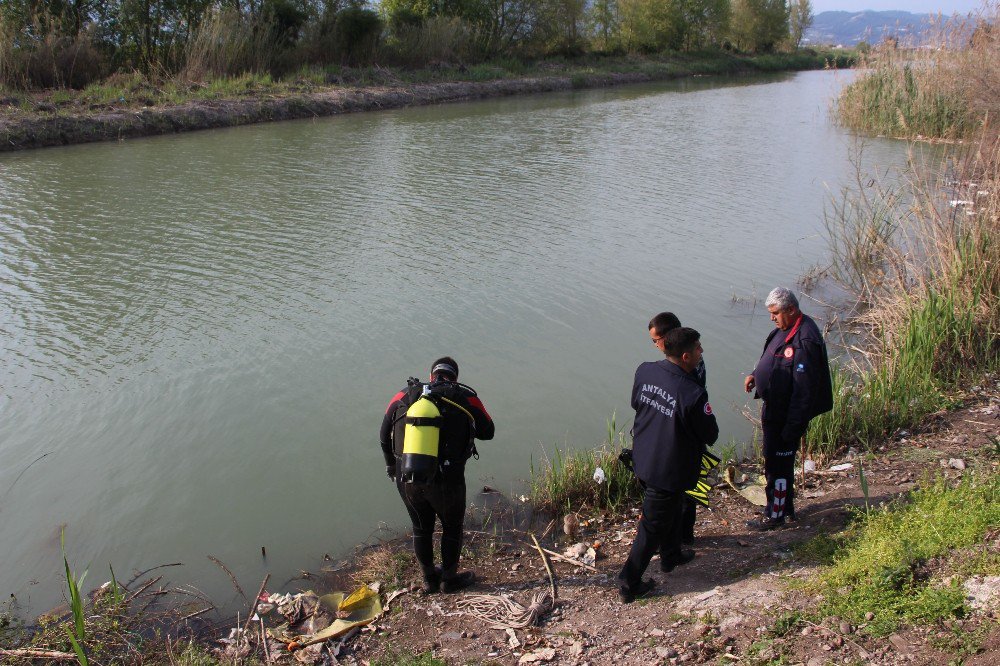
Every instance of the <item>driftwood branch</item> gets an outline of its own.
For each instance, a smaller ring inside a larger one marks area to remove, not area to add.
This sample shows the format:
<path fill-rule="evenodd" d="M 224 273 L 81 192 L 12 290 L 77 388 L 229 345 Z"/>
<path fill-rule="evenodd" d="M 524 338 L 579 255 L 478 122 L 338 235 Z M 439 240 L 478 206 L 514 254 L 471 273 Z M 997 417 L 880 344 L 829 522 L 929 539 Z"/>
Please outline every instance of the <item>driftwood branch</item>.
<path fill-rule="evenodd" d="M 260 588 L 251 605 L 247 617 L 247 621 L 242 630 L 246 632 L 251 624 L 253 617 L 260 602 L 260 598 L 263 593 L 268 582 L 271 574 L 268 573 L 261 584 Z"/>
<path fill-rule="evenodd" d="M 244 592 L 240 586 L 234 574 L 217 558 L 211 555 L 207 555 L 208 559 L 221 568 L 230 578 L 235 588 L 247 604 L 249 602 Z"/>

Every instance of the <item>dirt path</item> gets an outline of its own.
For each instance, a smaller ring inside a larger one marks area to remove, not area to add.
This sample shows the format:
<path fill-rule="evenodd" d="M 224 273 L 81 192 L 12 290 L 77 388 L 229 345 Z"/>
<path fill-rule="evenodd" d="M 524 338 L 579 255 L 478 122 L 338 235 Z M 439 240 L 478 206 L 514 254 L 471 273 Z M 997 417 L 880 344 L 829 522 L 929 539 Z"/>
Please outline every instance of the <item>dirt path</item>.
<path fill-rule="evenodd" d="M 424 595 L 415 589 L 399 598 L 373 631 L 363 632 L 344 659 L 365 663 L 388 655 L 429 653 L 449 663 L 655 664 L 660 663 L 807 663 L 948 664 L 955 657 L 931 648 L 929 632 L 911 629 L 879 642 L 832 617 L 821 626 L 798 627 L 781 638 L 770 631 L 782 614 L 810 608 L 814 601 L 789 583 L 815 571 L 796 557 L 793 548 L 819 534 L 835 532 L 844 526 L 850 511 L 847 507 L 864 503 L 855 465 L 850 471 L 810 475 L 796 502 L 800 519 L 794 526 L 768 533 L 747 532 L 745 521 L 753 517 L 753 507 L 731 490 L 713 493 L 713 511 L 699 511 L 695 561 L 668 574 L 661 573 L 655 558 L 648 571 L 658 583 L 655 595 L 626 606 L 619 601 L 614 580 L 634 536 L 634 518 L 597 517 L 574 541 L 603 541 L 595 574 L 555 560 L 559 603 L 539 628 L 512 633 L 490 629 L 481 621 L 461 613 L 456 605 L 463 595 Z M 993 389 L 974 407 L 932 417 L 918 434 L 903 432 L 866 464 L 872 503 L 887 502 L 910 490 L 930 472 L 942 471 L 954 479 L 966 472 L 943 467 L 940 461 L 960 457 L 968 467 L 997 471 L 997 463 L 984 449 L 1000 431 L 1000 391 Z M 529 541 L 498 544 L 473 538 L 479 555 L 464 562 L 482 577 L 469 594 L 509 594 L 523 605 L 549 585 L 541 559 Z M 994 630 L 982 651 L 964 664 L 1000 664 L 1000 635 Z M 548 547 L 561 553 L 568 540 L 548 538 Z M 1000 550 L 1000 539 L 986 547 Z"/>

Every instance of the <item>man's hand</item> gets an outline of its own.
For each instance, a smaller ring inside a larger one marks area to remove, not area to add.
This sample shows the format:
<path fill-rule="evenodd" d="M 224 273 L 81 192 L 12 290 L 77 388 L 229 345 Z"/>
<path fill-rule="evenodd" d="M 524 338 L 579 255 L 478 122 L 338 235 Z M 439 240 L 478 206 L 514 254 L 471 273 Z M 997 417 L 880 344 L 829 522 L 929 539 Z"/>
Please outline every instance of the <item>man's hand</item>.
<path fill-rule="evenodd" d="M 748 375 L 745 379 L 744 386 L 745 392 L 750 393 L 755 387 L 755 379 L 753 375 Z"/>
<path fill-rule="evenodd" d="M 386 465 L 386 471 L 387 477 L 392 480 L 396 480 L 396 468 L 395 464 L 391 465 Z"/>

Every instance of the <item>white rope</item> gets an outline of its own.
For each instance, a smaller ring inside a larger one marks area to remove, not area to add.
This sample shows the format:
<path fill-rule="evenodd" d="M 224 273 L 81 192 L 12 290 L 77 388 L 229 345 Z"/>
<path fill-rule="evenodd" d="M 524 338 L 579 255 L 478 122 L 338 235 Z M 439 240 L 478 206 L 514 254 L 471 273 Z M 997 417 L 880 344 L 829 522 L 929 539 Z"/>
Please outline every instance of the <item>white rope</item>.
<path fill-rule="evenodd" d="M 541 617 L 553 608 L 555 602 L 549 589 L 534 594 L 530 605 L 526 608 L 516 601 L 505 595 L 469 595 L 460 600 L 456 605 L 467 614 L 480 619 L 493 629 L 523 629 L 537 624 Z"/>

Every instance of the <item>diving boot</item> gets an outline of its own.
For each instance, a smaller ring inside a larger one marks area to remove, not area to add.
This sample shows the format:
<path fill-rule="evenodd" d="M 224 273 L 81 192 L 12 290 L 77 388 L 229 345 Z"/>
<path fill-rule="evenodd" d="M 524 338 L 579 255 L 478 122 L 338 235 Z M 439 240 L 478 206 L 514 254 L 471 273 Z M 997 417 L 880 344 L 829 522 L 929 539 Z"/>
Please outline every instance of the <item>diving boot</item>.
<path fill-rule="evenodd" d="M 441 585 L 441 569 L 436 567 L 430 572 L 424 572 L 423 581 L 421 588 L 424 594 L 433 594 L 439 592 Z"/>
<path fill-rule="evenodd" d="M 677 566 L 681 566 L 690 562 L 695 558 L 695 552 L 690 549 L 682 549 L 665 558 L 661 558 L 660 565 L 661 571 L 668 573 L 674 570 Z"/>
<path fill-rule="evenodd" d="M 471 571 L 464 571 L 462 572 L 457 572 L 450 576 L 446 577 L 442 575 L 441 580 L 441 591 L 445 593 L 453 593 L 471 586 L 476 580 L 475 574 Z"/>
<path fill-rule="evenodd" d="M 631 603 L 636 599 L 645 596 L 654 590 L 656 586 L 655 580 L 649 579 L 644 579 L 634 586 L 621 585 L 619 589 L 619 596 L 622 603 L 627 604 Z"/>

